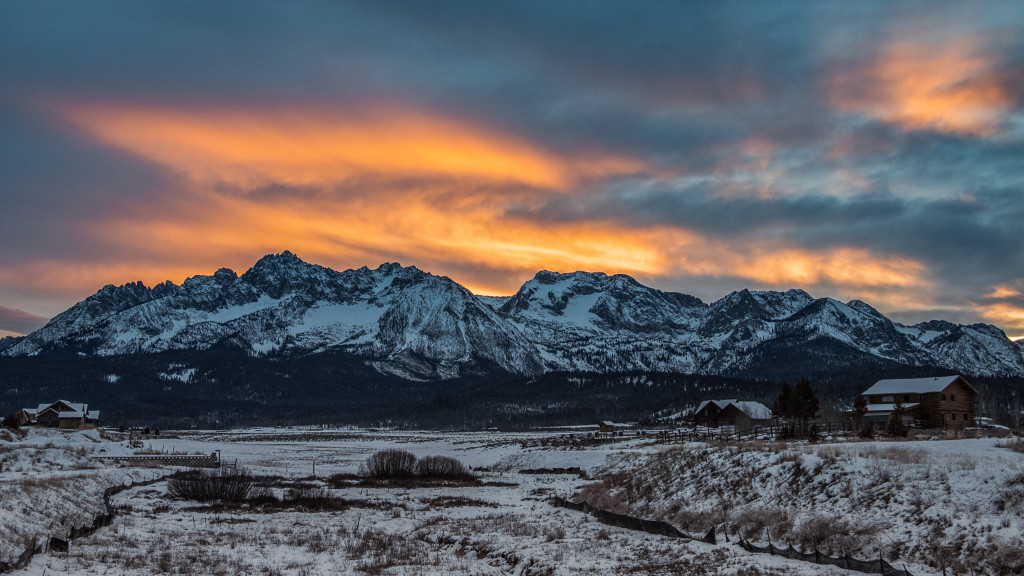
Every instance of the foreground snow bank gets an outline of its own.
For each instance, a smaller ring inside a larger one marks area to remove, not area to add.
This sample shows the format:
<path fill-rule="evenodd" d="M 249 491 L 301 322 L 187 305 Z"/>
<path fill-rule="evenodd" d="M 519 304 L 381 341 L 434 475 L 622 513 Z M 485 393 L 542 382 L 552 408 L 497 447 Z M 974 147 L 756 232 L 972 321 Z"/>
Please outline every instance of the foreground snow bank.
<path fill-rule="evenodd" d="M 72 528 L 91 524 L 95 516 L 105 512 L 102 493 L 106 487 L 155 475 L 154 470 L 122 468 L 106 465 L 90 457 L 97 455 L 124 453 L 126 449 L 117 443 L 103 439 L 97 430 L 73 431 L 31 428 L 18 434 L 10 433 L 0 437 L 0 561 L 8 561 L 18 556 L 31 544 L 56 536 L 64 539 Z"/>
<path fill-rule="evenodd" d="M 1021 545 L 1024 508 L 1024 455 L 1006 448 L 995 438 L 932 442 L 871 442 L 815 446 L 778 443 L 696 444 L 674 447 L 654 454 L 625 453 L 600 472 L 602 480 L 583 489 L 578 497 L 599 508 L 670 522 L 684 531 L 699 533 L 712 527 L 756 541 L 790 542 L 808 551 L 815 548 L 833 555 L 849 554 L 865 558 L 883 557 L 921 567 L 1018 575 L 1024 571 L 1024 552 Z"/>

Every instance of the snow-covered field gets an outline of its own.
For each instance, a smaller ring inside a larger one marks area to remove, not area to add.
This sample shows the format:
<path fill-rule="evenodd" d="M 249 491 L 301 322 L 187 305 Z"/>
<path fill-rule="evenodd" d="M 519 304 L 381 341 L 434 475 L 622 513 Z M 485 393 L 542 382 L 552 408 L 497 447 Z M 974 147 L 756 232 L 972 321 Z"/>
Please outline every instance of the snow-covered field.
<path fill-rule="evenodd" d="M 589 447 L 541 446 L 537 440 L 561 436 L 563 432 L 510 433 L 496 432 L 453 433 L 356 430 L 264 429 L 163 435 L 145 440 L 145 449 L 156 452 L 221 453 L 222 460 L 261 476 L 281 501 L 273 505 L 201 503 L 171 498 L 164 481 L 118 493 L 111 503 L 119 510 L 112 525 L 71 543 L 70 551 L 37 555 L 19 574 L 593 574 L 859 574 L 841 569 L 746 552 L 733 543 L 705 544 L 604 526 L 585 514 L 548 505 L 545 498 L 580 494 L 641 516 L 668 518 L 683 530 L 713 516 L 736 532 L 745 518 L 774 530 L 788 523 L 793 534 L 812 517 L 846 521 L 855 535 L 865 522 L 872 522 L 872 536 L 891 555 L 896 541 L 906 544 L 897 551 L 913 574 L 940 574 L 922 554 L 935 538 L 949 537 L 951 543 L 1019 551 L 1024 484 L 1014 493 L 1013 479 L 1024 472 L 1024 456 L 989 439 L 890 444 L 879 442 L 816 446 L 663 446 L 641 438 Z M 173 472 L 174 468 L 136 468 L 93 460 L 91 456 L 131 453 L 124 443 L 98 433 L 33 430 L 23 439 L 0 436 L 0 561 L 14 558 L 28 539 L 61 534 L 103 512 L 102 488 Z M 480 480 L 472 485 L 372 486 L 350 480 L 330 482 L 332 475 L 358 473 L 366 458 L 383 448 L 400 448 L 419 456 L 452 456 L 476 470 Z M 520 469 L 579 467 L 606 480 L 597 483 L 566 474 L 519 474 Z M 287 500 L 289 490 L 325 494 L 333 504 L 319 509 Z"/>

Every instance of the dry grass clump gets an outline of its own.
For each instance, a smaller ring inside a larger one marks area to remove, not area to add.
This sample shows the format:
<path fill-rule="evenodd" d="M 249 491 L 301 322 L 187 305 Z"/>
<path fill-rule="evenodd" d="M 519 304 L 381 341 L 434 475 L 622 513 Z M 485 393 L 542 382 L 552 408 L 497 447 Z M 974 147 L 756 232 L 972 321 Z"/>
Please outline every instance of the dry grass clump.
<path fill-rule="evenodd" d="M 793 521 L 788 511 L 782 508 L 762 507 L 749 507 L 741 509 L 734 513 L 731 523 L 732 529 L 738 532 L 741 537 L 747 540 L 762 540 L 767 536 L 774 539 L 778 539 L 789 533 L 793 526 Z"/>
<path fill-rule="evenodd" d="M 1024 514 L 1024 472 L 1010 479 L 1000 493 L 999 497 L 993 503 L 997 511 L 1001 512 L 1006 511 L 1010 511 L 1019 514 Z"/>
<path fill-rule="evenodd" d="M 820 550 L 832 555 L 844 554 L 862 548 L 865 542 L 869 542 L 874 539 L 881 530 L 880 526 L 864 524 L 857 524 L 846 519 L 832 516 L 812 516 L 804 521 L 792 531 L 793 542 L 804 550 Z"/>
<path fill-rule="evenodd" d="M 875 459 L 884 459 L 903 464 L 923 464 L 927 462 L 928 457 L 927 452 L 921 449 L 902 446 L 889 446 L 883 447 L 869 446 L 859 451 L 859 456 L 864 458 Z"/>
<path fill-rule="evenodd" d="M 1024 453 L 1024 439 L 1015 437 L 997 443 L 996 446 L 1009 449 L 1016 452 Z"/>
<path fill-rule="evenodd" d="M 254 496 L 262 497 L 266 495 L 264 490 L 257 488 L 257 478 L 245 470 L 241 469 L 218 468 L 214 469 L 193 470 L 176 474 L 167 482 L 168 493 L 175 498 L 204 502 L 215 501 L 236 503 L 245 501 Z"/>

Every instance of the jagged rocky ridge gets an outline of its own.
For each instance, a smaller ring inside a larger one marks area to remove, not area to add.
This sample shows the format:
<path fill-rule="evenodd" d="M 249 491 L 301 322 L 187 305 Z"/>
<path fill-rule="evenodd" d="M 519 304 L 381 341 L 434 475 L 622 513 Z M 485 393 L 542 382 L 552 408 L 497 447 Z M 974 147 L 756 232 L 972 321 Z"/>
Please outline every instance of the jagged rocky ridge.
<path fill-rule="evenodd" d="M 909 326 L 894 323 L 866 303 L 816 299 L 800 289 L 781 292 L 739 290 L 709 305 L 694 297 L 645 287 L 628 276 L 578 272 L 567 274 L 541 271 L 509 298 L 477 297 L 452 280 L 395 264 L 340 272 L 304 262 L 289 252 L 264 257 L 240 277 L 228 269 L 187 279 L 181 286 L 167 282 L 148 289 L 140 283 L 108 286 L 51 320 L 46 326 L 22 339 L 4 339 L 0 355 L 23 356 L 70 350 L 85 354 L 114 355 L 235 346 L 256 354 L 276 353 L 309 354 L 337 347 L 358 354 L 379 371 L 409 378 L 445 378 L 498 367 L 509 372 L 527 374 L 553 370 L 612 372 L 643 370 L 726 375 L 755 372 L 761 364 L 782 357 L 834 362 L 839 370 L 861 361 L 944 368 L 970 375 L 1024 375 L 1024 351 L 994 325 L 958 325 L 938 320 Z"/>

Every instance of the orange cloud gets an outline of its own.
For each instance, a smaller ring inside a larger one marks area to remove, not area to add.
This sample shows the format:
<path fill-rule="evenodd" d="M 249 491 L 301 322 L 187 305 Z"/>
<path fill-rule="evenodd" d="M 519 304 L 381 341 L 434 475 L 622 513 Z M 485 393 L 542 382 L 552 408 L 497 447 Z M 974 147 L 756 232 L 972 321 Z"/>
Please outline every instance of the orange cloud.
<path fill-rule="evenodd" d="M 995 325 L 1003 327 L 1009 334 L 1011 339 L 1019 339 L 1024 338 L 1024 307 L 1010 303 L 1002 302 L 982 305 L 978 307 L 978 312 L 987 320 Z"/>
<path fill-rule="evenodd" d="M 132 106 L 66 106 L 70 120 L 96 139 L 187 175 L 186 180 L 156 204 L 128 204 L 102 221 L 84 223 L 85 233 L 121 259 L 115 264 L 77 265 L 69 275 L 63 265 L 42 266 L 29 274 L 43 282 L 68 283 L 94 290 L 105 283 L 181 281 L 187 276 L 229 266 L 240 272 L 262 255 L 288 249 L 313 262 L 340 269 L 396 260 L 451 277 L 480 293 L 509 294 L 540 268 L 562 271 L 587 270 L 630 274 L 650 280 L 689 275 L 747 279 L 754 287 L 842 287 L 887 297 L 928 286 L 921 264 L 852 247 L 817 251 L 776 244 L 751 246 L 748 240 L 721 241 L 673 226 L 636 226 L 613 217 L 565 222 L 547 222 L 531 215 L 552 191 L 566 191 L 590 177 L 646 169 L 636 160 L 591 152 L 559 154 L 496 129 L 398 107 L 369 106 L 341 112 L 320 110 L 171 110 Z M 341 192 L 308 194 L 224 194 L 212 182 L 243 189 L 269 184 L 310 185 L 326 190 L 344 180 Z M 770 174 L 772 147 L 765 141 L 744 142 L 741 173 Z"/>
<path fill-rule="evenodd" d="M 441 273 L 452 263 L 478 268 L 485 272 L 467 280 L 477 290 L 493 293 L 511 293 L 525 277 L 541 269 L 575 270 L 584 269 L 647 275 L 661 275 L 673 267 L 666 247 L 695 243 L 697 237 L 687 231 L 664 227 L 633 231 L 609 221 L 574 222 L 551 225 L 506 215 L 503 202 L 468 202 L 462 197 L 423 188 L 411 194 L 384 189 L 371 198 L 261 199 L 200 194 L 160 210 L 162 218 L 147 212 L 126 214 L 89 225 L 89 234 L 112 246 L 124 244 L 125 238 L 146 238 L 132 248 L 140 260 L 168 261 L 187 255 L 224 254 L 215 267 L 238 261 L 244 267 L 263 254 L 289 248 L 309 260 L 340 268 L 397 260 Z M 504 270 L 499 284 L 487 279 L 496 270 Z"/>
<path fill-rule="evenodd" d="M 890 43 L 873 62 L 863 68 L 833 78 L 831 90 L 832 101 L 841 111 L 869 115 L 886 122 L 899 124 L 912 129 L 927 129 L 984 136 L 997 133 L 1003 117 L 1010 107 L 1009 96 L 993 76 L 993 59 L 987 54 L 983 39 L 978 37 L 938 42 L 916 42 L 901 40 Z"/>
<path fill-rule="evenodd" d="M 103 104 L 63 106 L 63 112 L 71 122 L 99 141 L 171 168 L 202 182 L 222 182 L 251 187 L 270 183 L 305 185 L 335 182 L 357 177 L 383 175 L 394 178 L 445 176 L 468 180 L 517 183 L 549 189 L 564 189 L 577 178 L 608 173 L 635 172 L 644 166 L 634 159 L 584 152 L 577 158 L 564 158 L 504 131 L 437 114 L 430 114 L 393 103 L 355 106 L 340 110 L 317 107 L 294 107 L 263 109 L 182 109 Z"/>
<path fill-rule="evenodd" d="M 998 285 L 993 287 L 991 292 L 984 297 L 988 299 L 996 299 L 1020 297 L 1020 296 L 1024 295 L 1020 290 L 1012 286 L 1006 285 Z"/>
<path fill-rule="evenodd" d="M 880 255 L 860 248 L 846 247 L 817 252 L 801 249 L 791 249 L 785 248 L 755 256 L 745 262 L 737 263 L 735 271 L 738 275 L 760 282 L 775 285 L 809 286 L 824 283 L 849 287 L 887 286 L 892 287 L 918 287 L 926 285 L 923 275 L 925 269 L 923 265 L 906 258 Z"/>

